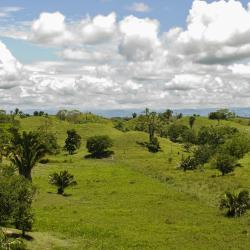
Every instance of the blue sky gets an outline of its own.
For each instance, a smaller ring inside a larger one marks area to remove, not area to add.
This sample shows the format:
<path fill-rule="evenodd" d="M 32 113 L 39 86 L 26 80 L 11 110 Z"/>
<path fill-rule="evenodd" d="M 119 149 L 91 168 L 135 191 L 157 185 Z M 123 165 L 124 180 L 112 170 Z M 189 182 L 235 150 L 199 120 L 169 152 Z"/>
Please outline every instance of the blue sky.
<path fill-rule="evenodd" d="M 142 109 L 146 107 L 158 109 L 172 108 L 229 107 L 250 107 L 250 0 L 172 0 L 87 0 L 0 0 L 0 107 L 7 108 L 13 105 L 27 108 L 39 106 L 48 109 L 55 109 L 69 107 L 87 110 L 116 109 Z"/>
<path fill-rule="evenodd" d="M 135 2 L 139 2 L 141 1 L 125 0 L 93 0 L 89 1 L 85 0 L 42 0 L 38 1 L 30 0 L 1 0 L 0 4 L 0 8 L 15 6 L 22 8 L 21 10 L 11 14 L 11 19 L 6 21 L 7 20 L 0 21 L 2 26 L 12 23 L 13 24 L 24 21 L 31 21 L 37 18 L 43 12 L 54 12 L 59 11 L 63 14 L 70 20 L 78 20 L 86 16 L 86 15 L 95 16 L 99 14 L 107 15 L 112 11 L 116 12 L 118 19 L 122 19 L 125 16 L 134 14 L 138 17 L 143 18 L 147 17 L 159 20 L 160 22 L 160 28 L 163 32 L 175 27 L 186 27 L 186 19 L 192 4 L 193 0 L 146 0 L 142 2 L 150 7 L 150 11 L 143 13 L 132 11 L 127 8 Z M 30 63 L 39 60 L 58 60 L 57 50 L 53 48 L 43 47 L 27 42 L 0 36 L 0 39 L 6 43 L 14 55 L 23 63 Z M 247 6 L 248 0 L 241 0 L 240 2 L 245 6 Z M 214 0 L 207 0 L 206 2 L 210 3 Z M 28 50 L 31 53 L 27 53 Z"/>

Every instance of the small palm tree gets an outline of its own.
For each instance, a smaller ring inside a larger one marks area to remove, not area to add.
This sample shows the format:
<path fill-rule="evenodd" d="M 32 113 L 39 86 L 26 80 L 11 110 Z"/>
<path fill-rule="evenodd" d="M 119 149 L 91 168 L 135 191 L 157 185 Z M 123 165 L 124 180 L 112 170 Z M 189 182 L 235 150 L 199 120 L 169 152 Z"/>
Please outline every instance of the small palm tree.
<path fill-rule="evenodd" d="M 38 134 L 34 132 L 30 132 L 28 133 L 24 132 L 21 136 L 17 131 L 13 131 L 13 137 L 11 142 L 11 146 L 8 149 L 10 154 L 9 155 L 10 161 L 18 168 L 19 172 L 19 174 L 23 176 L 29 180 L 32 181 L 31 172 L 33 168 L 40 159 L 44 157 L 48 150 L 45 144 L 41 142 L 41 141 Z"/>
<path fill-rule="evenodd" d="M 74 180 L 74 176 L 72 175 L 67 171 L 62 171 L 59 173 L 53 173 L 53 174 L 49 176 L 49 183 L 53 185 L 57 186 L 58 190 L 57 194 L 64 195 L 64 189 L 70 186 L 73 186 L 77 184 L 78 183 Z"/>
<path fill-rule="evenodd" d="M 236 193 L 226 192 L 225 197 L 221 200 L 220 204 L 220 208 L 223 209 L 227 209 L 227 216 L 232 217 L 239 217 L 245 213 L 247 209 L 250 209 L 250 203 L 249 192 L 245 190 L 242 191 L 238 193 Z"/>

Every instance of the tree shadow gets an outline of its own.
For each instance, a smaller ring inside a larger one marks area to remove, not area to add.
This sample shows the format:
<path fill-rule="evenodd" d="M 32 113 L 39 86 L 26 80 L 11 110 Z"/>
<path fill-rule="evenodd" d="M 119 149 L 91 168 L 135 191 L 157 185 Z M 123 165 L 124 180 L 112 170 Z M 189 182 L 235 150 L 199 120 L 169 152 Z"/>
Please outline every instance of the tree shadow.
<path fill-rule="evenodd" d="M 10 238 L 12 238 L 16 239 L 21 238 L 26 240 L 31 241 L 34 239 L 32 236 L 26 234 L 24 235 L 20 234 L 22 233 L 12 232 L 6 232 L 5 235 L 6 236 Z"/>
<path fill-rule="evenodd" d="M 114 151 L 112 151 L 108 150 L 110 151 L 105 151 L 101 153 L 97 154 L 89 154 L 83 157 L 86 159 L 98 159 L 107 158 L 111 157 L 114 153 Z"/>

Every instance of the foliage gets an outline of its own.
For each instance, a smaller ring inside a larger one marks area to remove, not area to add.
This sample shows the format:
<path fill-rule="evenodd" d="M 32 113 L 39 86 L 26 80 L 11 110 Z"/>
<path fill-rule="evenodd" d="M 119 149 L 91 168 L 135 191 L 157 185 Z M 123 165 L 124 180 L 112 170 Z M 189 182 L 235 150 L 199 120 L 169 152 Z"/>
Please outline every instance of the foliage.
<path fill-rule="evenodd" d="M 102 122 L 100 123 L 106 122 L 106 119 L 100 116 L 92 114 L 91 112 L 85 113 L 83 113 L 78 110 L 59 110 L 56 115 L 57 118 L 64 121 L 67 121 L 74 124 L 81 124 L 90 122 L 95 123 L 97 123 Z"/>
<path fill-rule="evenodd" d="M 191 116 L 190 118 L 189 116 L 189 125 L 191 129 L 193 128 L 196 118 L 195 116 Z"/>
<path fill-rule="evenodd" d="M 243 215 L 249 208 L 250 210 L 250 202 L 249 193 L 247 190 L 243 190 L 242 192 L 236 193 L 227 192 L 224 197 L 224 198 L 221 199 L 220 204 L 220 208 L 223 209 L 227 209 L 227 216 L 232 217 L 239 217 Z"/>
<path fill-rule="evenodd" d="M 247 135 L 242 135 L 238 134 L 228 140 L 221 146 L 220 151 L 220 152 L 224 154 L 228 154 L 238 159 L 240 159 L 244 157 L 244 155 L 248 153 L 250 149 L 250 143 L 249 139 Z"/>
<path fill-rule="evenodd" d="M 31 181 L 32 180 L 31 173 L 31 172 L 33 168 L 39 160 L 43 158 L 48 152 L 47 146 L 41 141 L 38 134 L 34 132 L 23 132 L 22 135 L 16 130 L 12 130 L 12 136 L 11 144 L 9 147 L 9 153 L 10 151 L 9 157 L 11 162 L 18 168 L 19 172 L 19 174 L 23 176 Z"/>
<path fill-rule="evenodd" d="M 197 163 L 197 164 L 202 165 L 203 165 L 208 162 L 209 162 L 210 159 L 214 153 L 214 150 L 208 145 L 201 145 L 197 147 L 194 151 L 193 156 L 195 159 Z"/>
<path fill-rule="evenodd" d="M 35 190 L 31 183 L 23 177 L 14 175 L 6 176 L 4 175 L 0 177 L 0 196 L 1 200 L 0 205 L 0 225 L 7 224 L 15 225 L 16 228 L 22 230 L 22 234 L 24 235 L 26 231 L 30 231 L 32 229 L 33 219 L 33 215 L 31 210 L 31 206 L 32 202 L 35 192 Z"/>
<path fill-rule="evenodd" d="M 125 132 L 129 131 L 128 127 L 127 129 L 123 121 L 119 120 L 118 120 L 115 125 L 114 127 L 119 130 L 123 132 Z"/>
<path fill-rule="evenodd" d="M 81 142 L 81 138 L 79 134 L 77 134 L 77 132 L 73 129 L 67 131 L 67 135 L 68 135 L 65 141 L 65 144 L 64 149 L 71 155 L 78 149 L 80 148 Z"/>
<path fill-rule="evenodd" d="M 149 151 L 150 152 L 155 153 L 159 151 L 160 149 L 160 145 L 158 140 L 157 137 L 154 137 L 148 144 L 147 142 L 147 147 Z"/>
<path fill-rule="evenodd" d="M 101 158 L 111 156 L 109 155 L 113 154 L 113 151 L 110 151 L 109 148 L 113 146 L 113 142 L 109 136 L 105 135 L 103 136 L 94 136 L 87 139 L 86 148 L 87 146 L 88 151 L 94 159 L 95 158 Z"/>
<path fill-rule="evenodd" d="M 1 229 L 0 231 L 0 250 L 26 250 L 27 248 L 23 240 L 21 239 L 16 239 L 8 238 Z"/>
<path fill-rule="evenodd" d="M 187 128 L 189 129 L 182 129 L 184 130 L 180 133 L 179 137 L 179 141 L 183 143 L 185 143 L 196 144 L 197 140 L 197 136 L 194 130 Z"/>
<path fill-rule="evenodd" d="M 198 165 L 196 159 L 194 157 L 190 156 L 187 157 L 182 159 L 182 160 L 179 167 L 185 171 L 189 170 L 193 170 L 197 168 Z"/>
<path fill-rule="evenodd" d="M 219 170 L 222 174 L 224 176 L 226 174 L 233 172 L 236 167 L 237 163 L 235 158 L 233 156 L 225 154 L 217 154 L 217 156 L 215 158 L 215 168 Z"/>
<path fill-rule="evenodd" d="M 74 176 L 72 175 L 67 171 L 62 171 L 59 173 L 54 173 L 49 176 L 49 183 L 58 187 L 58 189 L 57 193 L 61 195 L 64 195 L 64 190 L 68 187 L 76 185 L 78 183 L 74 180 Z"/>
<path fill-rule="evenodd" d="M 229 118 L 233 118 L 235 117 L 235 113 L 232 112 L 227 109 L 221 109 L 219 110 L 215 111 L 217 112 L 213 112 L 209 113 L 208 118 L 212 120 L 217 120 L 219 124 L 220 119 L 221 120 L 228 120 Z"/>
<path fill-rule="evenodd" d="M 182 138 L 186 130 L 187 131 L 189 128 L 186 126 L 181 124 L 177 124 L 175 123 L 170 125 L 168 131 L 168 135 L 171 141 L 175 142 L 179 142 L 182 141 Z"/>
<path fill-rule="evenodd" d="M 198 133 L 197 140 L 198 144 L 203 145 L 207 144 L 215 148 L 216 148 L 220 145 L 224 144 L 226 140 L 231 138 L 239 131 L 235 128 L 226 126 L 215 126 L 217 127 L 212 126 L 208 127 L 202 126 Z"/>

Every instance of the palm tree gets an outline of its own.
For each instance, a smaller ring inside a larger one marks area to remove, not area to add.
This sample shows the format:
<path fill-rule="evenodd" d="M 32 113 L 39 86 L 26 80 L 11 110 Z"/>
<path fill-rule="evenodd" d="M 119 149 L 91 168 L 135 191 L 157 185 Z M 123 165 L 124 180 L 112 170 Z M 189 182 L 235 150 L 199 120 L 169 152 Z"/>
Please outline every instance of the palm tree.
<path fill-rule="evenodd" d="M 73 186 L 77 184 L 78 183 L 74 180 L 74 176 L 72 175 L 67 171 L 62 171 L 58 174 L 59 173 L 53 173 L 53 174 L 49 176 L 49 183 L 53 185 L 57 186 L 58 190 L 58 192 L 56 193 L 63 195 L 64 193 L 64 189 L 70 186 Z"/>
<path fill-rule="evenodd" d="M 245 213 L 247 209 L 250 209 L 250 203 L 249 192 L 245 190 L 244 190 L 238 193 L 232 193 L 228 192 L 226 193 L 224 198 L 221 200 L 220 204 L 220 208 L 223 209 L 225 208 L 228 209 L 227 214 L 227 216 L 232 217 L 239 217 Z"/>
<path fill-rule="evenodd" d="M 19 172 L 19 174 L 23 176 L 29 180 L 32 181 L 31 172 L 33 168 L 40 159 L 44 157 L 48 150 L 45 144 L 40 141 L 38 133 L 30 132 L 29 133 L 23 132 L 22 136 L 16 131 L 12 131 L 13 137 L 11 142 L 11 146 L 9 148 L 9 153 L 10 151 L 9 157 L 12 163 L 18 168 Z"/>

